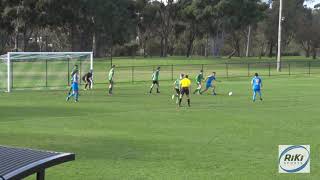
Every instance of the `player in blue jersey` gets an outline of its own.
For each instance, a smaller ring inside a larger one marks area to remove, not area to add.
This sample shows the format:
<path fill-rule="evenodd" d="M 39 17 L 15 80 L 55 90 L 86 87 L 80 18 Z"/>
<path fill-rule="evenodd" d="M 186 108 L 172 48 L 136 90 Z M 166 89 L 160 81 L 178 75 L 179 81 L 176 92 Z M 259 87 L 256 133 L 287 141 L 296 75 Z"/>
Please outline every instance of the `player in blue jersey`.
<path fill-rule="evenodd" d="M 74 65 L 74 66 L 71 73 L 71 83 L 72 85 L 72 79 L 75 73 L 78 72 L 79 72 L 78 65 Z M 69 96 L 71 94 L 72 90 L 72 86 L 70 86 L 70 88 L 68 94 Z"/>
<path fill-rule="evenodd" d="M 215 88 L 216 90 L 215 84 L 214 86 L 214 81 L 218 81 L 216 79 L 216 72 L 212 72 L 212 73 L 211 75 L 207 77 L 205 81 L 206 81 L 206 88 L 200 93 L 202 94 L 207 91 L 210 89 L 208 88 L 212 88 L 213 94 L 211 95 L 216 95 Z"/>
<path fill-rule="evenodd" d="M 253 101 L 254 103 L 256 99 L 256 95 L 258 92 L 261 102 L 262 100 L 262 96 L 261 91 L 262 85 L 262 81 L 258 74 L 259 73 L 255 73 L 255 76 L 252 78 L 251 83 L 253 91 Z"/>
<path fill-rule="evenodd" d="M 72 83 L 71 87 L 72 89 L 72 93 L 67 96 L 66 101 L 69 101 L 70 98 L 73 97 L 75 98 L 75 102 L 78 102 L 79 92 L 79 73 L 78 71 L 74 73 L 72 77 Z"/>

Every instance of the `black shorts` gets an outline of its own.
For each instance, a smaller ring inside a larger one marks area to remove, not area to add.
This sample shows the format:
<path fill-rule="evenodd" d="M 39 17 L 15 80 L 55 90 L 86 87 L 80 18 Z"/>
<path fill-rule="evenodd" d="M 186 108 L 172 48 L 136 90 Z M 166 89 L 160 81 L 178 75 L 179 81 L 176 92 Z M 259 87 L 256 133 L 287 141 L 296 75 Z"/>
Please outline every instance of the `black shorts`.
<path fill-rule="evenodd" d="M 156 79 L 155 81 L 154 79 L 153 84 L 155 84 L 159 85 L 159 83 Z"/>
<path fill-rule="evenodd" d="M 189 89 L 188 87 L 184 87 L 183 89 L 182 87 L 181 94 L 181 95 L 185 95 L 183 94 L 189 95 L 190 94 Z"/>
<path fill-rule="evenodd" d="M 84 81 L 88 84 L 91 84 L 92 83 L 91 79 L 87 79 Z"/>
<path fill-rule="evenodd" d="M 180 94 L 180 90 L 175 88 L 176 93 L 179 94 Z"/>

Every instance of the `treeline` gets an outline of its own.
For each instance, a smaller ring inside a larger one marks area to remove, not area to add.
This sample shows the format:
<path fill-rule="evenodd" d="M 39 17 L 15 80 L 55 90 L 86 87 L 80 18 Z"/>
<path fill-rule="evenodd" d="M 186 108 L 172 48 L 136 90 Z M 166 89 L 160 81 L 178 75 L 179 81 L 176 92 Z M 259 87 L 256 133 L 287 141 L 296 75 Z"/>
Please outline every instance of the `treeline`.
<path fill-rule="evenodd" d="M 277 40 L 279 5 L 279 0 L 265 2 L 261 0 L 162 0 L 155 1 L 147 0 L 0 0 L 0 52 L 15 51 L 93 51 L 96 57 L 113 56 L 133 56 L 137 55 L 166 57 L 172 55 L 184 55 L 188 57 L 193 55 L 210 56 L 275 56 L 277 49 Z M 304 4 L 305 0 L 285 0 L 283 14 L 283 55 L 303 55 L 316 58 L 317 50 L 320 46 L 320 10 L 307 8 Z"/>

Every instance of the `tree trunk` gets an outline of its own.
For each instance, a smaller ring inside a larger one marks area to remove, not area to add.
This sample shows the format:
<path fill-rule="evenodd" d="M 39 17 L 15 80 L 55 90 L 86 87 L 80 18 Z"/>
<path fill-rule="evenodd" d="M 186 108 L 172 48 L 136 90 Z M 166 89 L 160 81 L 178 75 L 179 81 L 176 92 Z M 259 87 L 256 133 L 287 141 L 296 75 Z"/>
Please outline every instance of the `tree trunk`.
<path fill-rule="evenodd" d="M 168 47 L 168 37 L 165 37 L 164 40 L 164 46 L 163 51 L 164 49 L 163 53 L 163 57 L 167 57 Z"/>
<path fill-rule="evenodd" d="M 163 57 L 164 55 L 164 40 L 161 36 L 160 47 L 160 57 Z"/>
<path fill-rule="evenodd" d="M 308 42 L 307 45 L 307 47 L 305 51 L 306 51 L 306 57 L 309 58 L 310 56 L 310 48 L 311 50 L 310 46 L 310 42 Z"/>
<path fill-rule="evenodd" d="M 19 41 L 19 36 L 18 32 L 15 33 L 14 44 L 14 51 L 17 52 L 18 52 L 19 44 L 18 45 Z"/>
<path fill-rule="evenodd" d="M 94 30 L 93 32 L 92 37 L 92 51 L 94 55 L 95 56 L 96 56 L 97 50 L 96 38 L 96 34 Z"/>
<path fill-rule="evenodd" d="M 246 57 L 249 57 L 250 41 L 251 35 L 251 25 L 249 25 L 248 30 L 247 38 L 246 51 Z"/>
<path fill-rule="evenodd" d="M 268 58 L 269 56 L 270 58 L 273 57 L 273 50 L 274 46 L 272 41 L 268 44 L 270 45 L 269 52 Z"/>
<path fill-rule="evenodd" d="M 210 35 L 206 34 L 206 38 L 205 51 L 205 55 L 204 53 L 205 57 L 208 57 L 209 43 L 209 36 Z"/>
<path fill-rule="evenodd" d="M 192 31 L 191 30 L 189 37 L 189 41 L 187 45 L 187 58 L 189 58 L 191 56 L 193 44 L 195 36 L 195 33 Z"/>
<path fill-rule="evenodd" d="M 317 51 L 315 46 L 314 45 L 312 49 L 313 59 L 316 59 L 317 57 Z"/>
<path fill-rule="evenodd" d="M 240 46 L 239 40 L 237 38 L 235 44 L 236 55 L 237 57 L 241 57 Z"/>
<path fill-rule="evenodd" d="M 147 46 L 146 48 L 147 44 L 148 38 L 145 38 L 143 44 L 143 55 L 146 59 L 147 55 L 146 50 Z"/>

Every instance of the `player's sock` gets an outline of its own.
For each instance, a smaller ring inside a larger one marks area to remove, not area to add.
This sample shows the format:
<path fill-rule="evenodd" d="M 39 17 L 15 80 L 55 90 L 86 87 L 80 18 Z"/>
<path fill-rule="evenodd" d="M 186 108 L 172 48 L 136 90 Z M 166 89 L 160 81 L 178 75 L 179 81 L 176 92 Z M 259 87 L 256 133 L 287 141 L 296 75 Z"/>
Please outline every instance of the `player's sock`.
<path fill-rule="evenodd" d="M 213 90 L 213 94 L 215 97 L 216 93 L 215 90 Z"/>
<path fill-rule="evenodd" d="M 75 102 L 78 102 L 79 94 L 77 92 L 75 95 Z"/>
<path fill-rule="evenodd" d="M 261 102 L 263 100 L 262 97 L 261 91 L 260 93 L 259 91 L 259 95 Z"/>
<path fill-rule="evenodd" d="M 254 92 L 253 95 L 253 102 L 255 102 L 256 98 L 256 92 Z"/>
<path fill-rule="evenodd" d="M 68 94 L 68 95 L 72 94 L 72 87 L 70 87 Z"/>
<path fill-rule="evenodd" d="M 157 93 L 160 93 L 159 88 L 157 88 Z"/>
<path fill-rule="evenodd" d="M 190 99 L 186 100 L 188 101 L 188 105 L 190 108 Z"/>
<path fill-rule="evenodd" d="M 179 101 L 179 108 L 181 106 L 182 98 L 180 98 Z"/>
<path fill-rule="evenodd" d="M 70 101 L 69 100 L 73 95 L 74 97 L 74 93 L 71 93 L 67 96 L 66 101 Z"/>
<path fill-rule="evenodd" d="M 197 89 L 192 93 L 195 94 L 200 90 Z"/>

